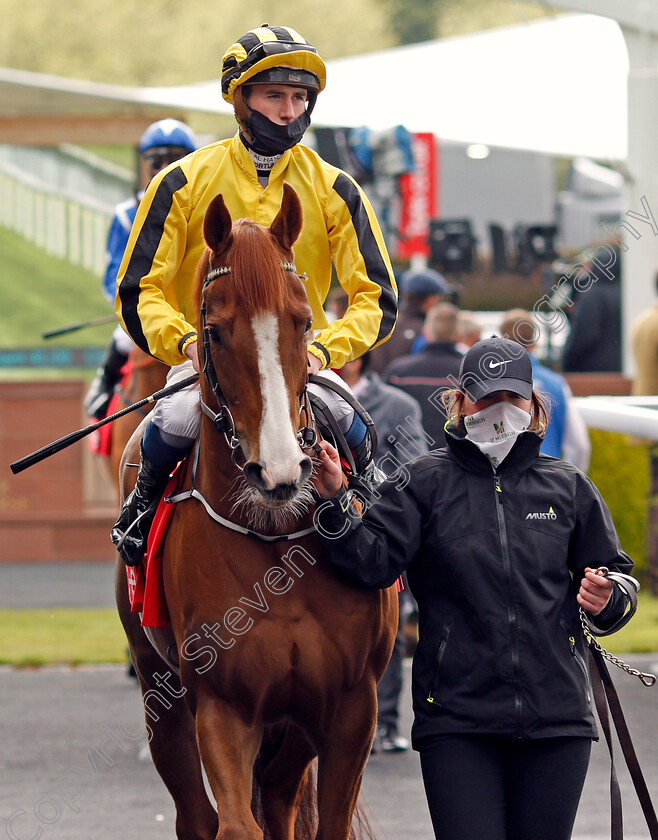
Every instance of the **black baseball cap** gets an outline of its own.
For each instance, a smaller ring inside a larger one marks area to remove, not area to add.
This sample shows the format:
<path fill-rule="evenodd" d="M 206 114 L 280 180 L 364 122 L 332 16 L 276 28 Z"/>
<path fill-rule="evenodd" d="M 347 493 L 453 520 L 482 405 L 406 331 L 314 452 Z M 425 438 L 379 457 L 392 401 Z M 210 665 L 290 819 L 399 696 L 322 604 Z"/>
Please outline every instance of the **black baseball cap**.
<path fill-rule="evenodd" d="M 528 400 L 532 397 L 533 382 L 532 363 L 529 355 L 523 346 L 512 340 L 496 337 L 492 337 L 477 342 L 470 348 L 461 361 L 459 376 L 459 388 L 473 402 L 498 391 L 511 391 Z"/>
<path fill-rule="evenodd" d="M 437 271 L 428 267 L 419 270 L 409 269 L 401 275 L 399 284 L 400 292 L 422 296 L 430 296 L 438 294 L 447 295 L 453 291 L 451 284 Z"/>

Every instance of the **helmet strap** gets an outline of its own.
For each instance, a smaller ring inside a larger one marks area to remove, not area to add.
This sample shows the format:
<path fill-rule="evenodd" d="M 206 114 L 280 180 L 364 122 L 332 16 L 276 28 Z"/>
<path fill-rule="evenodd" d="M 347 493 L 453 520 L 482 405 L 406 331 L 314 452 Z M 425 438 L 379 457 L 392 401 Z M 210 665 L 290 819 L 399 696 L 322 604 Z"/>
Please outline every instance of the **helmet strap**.
<path fill-rule="evenodd" d="M 250 144 L 253 140 L 249 134 L 247 126 L 251 111 L 244 98 L 243 93 L 242 86 L 238 86 L 235 90 L 233 100 L 234 114 L 242 134 Z"/>

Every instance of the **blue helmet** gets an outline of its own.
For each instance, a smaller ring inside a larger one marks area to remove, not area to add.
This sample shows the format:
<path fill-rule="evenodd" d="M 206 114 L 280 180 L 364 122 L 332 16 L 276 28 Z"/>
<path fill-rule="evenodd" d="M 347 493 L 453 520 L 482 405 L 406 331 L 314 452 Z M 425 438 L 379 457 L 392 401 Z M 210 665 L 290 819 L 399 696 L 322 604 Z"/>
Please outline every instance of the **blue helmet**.
<path fill-rule="evenodd" d="M 139 144 L 139 153 L 143 154 L 153 148 L 168 148 L 175 147 L 184 151 L 184 153 L 195 151 L 199 146 L 192 130 L 183 122 L 170 118 L 166 118 L 153 123 L 144 131 Z"/>

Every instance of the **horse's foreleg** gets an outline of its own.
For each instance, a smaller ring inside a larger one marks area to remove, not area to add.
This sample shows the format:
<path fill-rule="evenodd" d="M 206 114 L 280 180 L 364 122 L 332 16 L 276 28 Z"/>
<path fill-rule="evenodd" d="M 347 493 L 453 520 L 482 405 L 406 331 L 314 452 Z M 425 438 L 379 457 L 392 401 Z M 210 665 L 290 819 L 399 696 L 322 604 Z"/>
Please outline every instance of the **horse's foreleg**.
<path fill-rule="evenodd" d="M 310 838 L 315 827 L 316 816 L 315 796 L 307 789 L 308 779 L 308 768 L 315 756 L 315 751 L 302 730 L 298 727 L 290 723 L 283 726 L 283 733 L 281 738 L 271 745 L 266 741 L 261 749 L 260 758 L 262 763 L 259 778 L 263 814 L 267 828 L 273 840 L 295 840 L 295 822 L 301 807 L 299 818 L 304 824 L 302 836 Z M 277 726 L 276 733 L 280 731 Z"/>
<path fill-rule="evenodd" d="M 197 693 L 196 716 L 197 738 L 204 767 L 217 803 L 219 818 L 219 830 L 216 840 L 263 840 L 263 833 L 255 820 L 251 809 L 253 774 L 253 768 L 262 738 L 262 727 L 256 723 L 249 725 L 245 723 L 231 706 L 201 687 Z"/>
<path fill-rule="evenodd" d="M 374 679 L 362 682 L 357 688 L 342 695 L 338 703 L 333 726 L 324 739 L 319 752 L 318 781 L 318 800 L 319 822 L 316 840 L 348 840 L 365 766 L 368 759 L 376 724 L 376 684 Z"/>
<path fill-rule="evenodd" d="M 127 596 L 125 566 L 120 559 L 117 567 L 115 587 L 119 614 L 127 636 L 133 661 L 145 702 L 150 751 L 156 768 L 176 805 L 176 835 L 179 840 L 214 840 L 217 832 L 217 815 L 205 791 L 192 714 L 186 704 L 178 679 L 169 669 L 147 640 L 136 614 L 131 613 Z"/>

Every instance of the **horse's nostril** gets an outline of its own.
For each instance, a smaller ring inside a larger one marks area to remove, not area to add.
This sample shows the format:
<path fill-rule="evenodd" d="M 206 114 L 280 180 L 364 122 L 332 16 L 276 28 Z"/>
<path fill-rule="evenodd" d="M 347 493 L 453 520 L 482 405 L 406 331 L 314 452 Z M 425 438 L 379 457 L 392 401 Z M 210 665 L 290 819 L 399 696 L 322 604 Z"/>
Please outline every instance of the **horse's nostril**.
<path fill-rule="evenodd" d="M 250 461 L 245 464 L 244 469 L 244 475 L 246 479 L 251 485 L 262 489 L 265 485 L 263 475 L 263 468 L 258 462 Z"/>
<path fill-rule="evenodd" d="M 311 473 L 312 469 L 312 461 L 308 456 L 304 456 L 300 462 L 300 478 L 299 483 L 301 484 L 305 483 L 308 479 Z"/>

